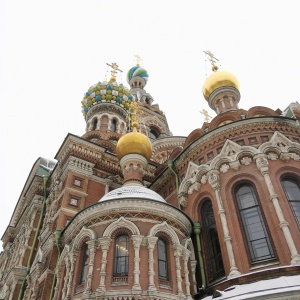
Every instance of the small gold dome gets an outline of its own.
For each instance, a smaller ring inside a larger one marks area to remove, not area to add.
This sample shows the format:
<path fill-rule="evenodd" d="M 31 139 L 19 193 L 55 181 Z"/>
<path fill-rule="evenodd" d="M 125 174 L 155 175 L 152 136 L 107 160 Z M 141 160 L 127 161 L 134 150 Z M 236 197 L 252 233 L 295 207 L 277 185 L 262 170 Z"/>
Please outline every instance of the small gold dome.
<path fill-rule="evenodd" d="M 146 158 L 148 160 L 151 158 L 152 154 L 152 146 L 150 141 L 147 136 L 141 133 L 137 132 L 137 123 L 133 121 L 133 132 L 128 133 L 121 137 L 118 142 L 116 148 L 116 153 L 119 160 L 121 160 L 125 155 L 130 154 L 139 154 Z"/>
<path fill-rule="evenodd" d="M 216 71 L 207 78 L 203 86 L 202 92 L 203 91 L 204 98 L 208 101 L 209 97 L 212 93 L 212 92 L 218 88 L 222 87 L 229 86 L 233 87 L 239 90 L 239 83 L 235 76 L 228 72 L 222 71 Z"/>

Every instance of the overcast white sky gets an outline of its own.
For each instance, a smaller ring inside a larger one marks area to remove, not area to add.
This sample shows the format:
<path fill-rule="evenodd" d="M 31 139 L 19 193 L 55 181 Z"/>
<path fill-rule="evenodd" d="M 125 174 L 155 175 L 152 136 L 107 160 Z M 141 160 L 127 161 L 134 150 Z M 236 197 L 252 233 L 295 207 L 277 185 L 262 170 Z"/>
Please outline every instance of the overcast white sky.
<path fill-rule="evenodd" d="M 138 53 L 143 59 L 143 65 L 149 73 L 149 80 L 146 89 L 167 116 L 170 128 L 174 135 L 186 136 L 194 129 L 201 127 L 203 120 L 200 111 L 205 108 L 213 115 L 202 95 L 202 85 L 210 69 L 205 62 L 204 50 L 211 50 L 219 60 L 223 69 L 231 72 L 238 78 L 241 88 L 240 107 L 247 109 L 253 106 L 261 105 L 276 109 L 285 109 L 291 102 L 300 101 L 299 89 L 300 49 L 300 23 L 298 1 L 216 1 L 173 1 L 145 1 L 141 0 L 133 1 L 85 1 L 67 0 L 63 1 L 1 0 L 0 5 L 0 52 L 1 146 L 1 183 L 0 238 L 8 224 L 32 165 L 38 157 L 53 158 L 68 132 L 81 136 L 85 130 L 85 123 L 81 111 L 81 102 L 83 95 L 92 84 L 104 80 L 107 70 L 106 63 L 116 62 L 124 72 L 123 79 L 125 84 L 126 73 L 135 63 L 133 55 Z"/>

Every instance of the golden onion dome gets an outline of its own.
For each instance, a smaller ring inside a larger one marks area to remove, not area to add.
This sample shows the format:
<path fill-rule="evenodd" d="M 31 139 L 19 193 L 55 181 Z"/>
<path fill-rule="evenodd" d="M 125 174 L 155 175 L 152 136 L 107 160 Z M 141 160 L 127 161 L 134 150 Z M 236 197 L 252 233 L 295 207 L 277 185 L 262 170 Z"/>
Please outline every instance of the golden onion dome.
<path fill-rule="evenodd" d="M 133 131 L 122 136 L 119 140 L 116 147 L 116 153 L 119 160 L 121 160 L 125 155 L 130 154 L 137 154 L 141 155 L 147 159 L 148 160 L 151 158 L 152 154 L 152 146 L 150 141 L 147 136 L 141 133 L 137 132 L 137 128 L 138 124 L 137 122 L 133 122 L 132 127 L 133 127 Z"/>
<path fill-rule="evenodd" d="M 203 91 L 204 98 L 208 101 L 209 97 L 212 93 L 215 90 L 221 87 L 223 87 L 228 86 L 233 87 L 239 90 L 239 83 L 235 76 L 228 72 L 224 71 L 216 71 L 207 78 L 203 86 L 202 92 Z"/>

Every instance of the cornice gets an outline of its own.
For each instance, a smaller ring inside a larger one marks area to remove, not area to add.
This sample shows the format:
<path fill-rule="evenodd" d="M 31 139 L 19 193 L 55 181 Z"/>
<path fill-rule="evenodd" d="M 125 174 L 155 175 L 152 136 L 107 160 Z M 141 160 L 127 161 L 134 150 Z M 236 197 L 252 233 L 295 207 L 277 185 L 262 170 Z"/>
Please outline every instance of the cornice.
<path fill-rule="evenodd" d="M 91 118 L 96 114 L 100 112 L 113 113 L 115 114 L 116 113 L 123 117 L 124 121 L 125 120 L 127 115 L 127 111 L 121 107 L 116 104 L 112 103 L 107 103 L 103 102 L 101 103 L 96 105 L 89 109 L 85 119 L 87 121 Z"/>
<path fill-rule="evenodd" d="M 68 135 L 58 152 L 55 157 L 60 163 L 60 164 L 64 164 L 65 159 L 69 156 L 73 155 L 82 159 L 95 163 L 100 159 L 105 150 L 105 149 L 100 146 L 93 143 L 72 135 Z"/>
<path fill-rule="evenodd" d="M 169 137 L 161 138 L 157 140 L 155 140 L 152 144 L 153 149 L 153 153 L 160 149 L 171 148 L 172 148 L 183 145 L 186 139 L 186 137 L 181 137 L 171 136 Z"/>
<path fill-rule="evenodd" d="M 293 119 L 290 119 L 278 117 L 257 117 L 259 118 L 254 118 L 237 121 L 215 129 L 202 136 L 195 141 L 186 148 L 184 150 L 175 161 L 175 166 L 182 166 L 182 164 L 186 165 L 193 155 L 200 147 L 204 147 L 208 144 L 213 149 L 213 145 L 223 140 L 232 139 L 239 134 L 244 134 L 249 133 L 255 131 L 265 131 L 269 130 L 273 132 L 279 129 L 279 126 L 282 132 L 285 126 L 286 127 L 292 128 L 300 133 L 300 128 Z"/>
<path fill-rule="evenodd" d="M 74 217 L 72 221 L 68 224 L 63 233 L 64 239 L 66 241 L 73 238 L 80 230 L 83 224 L 90 226 L 93 224 L 97 224 L 112 218 L 116 218 L 116 216 L 125 215 L 132 215 L 133 219 L 135 214 L 146 214 L 153 217 L 158 217 L 160 221 L 166 220 L 176 225 L 177 229 L 187 235 L 190 235 L 191 231 L 191 221 L 185 214 L 176 208 L 166 203 L 144 199 L 139 199 L 130 198 L 126 199 L 112 200 L 103 202 L 99 202 L 83 210 Z"/>

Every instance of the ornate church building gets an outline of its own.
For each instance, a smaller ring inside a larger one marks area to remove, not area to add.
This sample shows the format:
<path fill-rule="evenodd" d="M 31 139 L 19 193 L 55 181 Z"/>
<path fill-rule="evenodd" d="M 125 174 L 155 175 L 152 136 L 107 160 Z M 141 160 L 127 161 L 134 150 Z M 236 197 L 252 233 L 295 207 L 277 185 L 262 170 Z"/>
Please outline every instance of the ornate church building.
<path fill-rule="evenodd" d="M 172 135 L 165 115 L 145 88 L 148 78 L 146 70 L 137 64 L 128 71 L 127 78 L 129 87 L 117 82 L 118 65 L 112 63 L 112 76 L 110 80 L 93 84 L 83 96 L 82 110 L 86 123 L 86 132 L 82 137 L 68 134 L 53 160 L 39 158 L 33 165 L 7 228 L 2 237 L 3 249 L 0 258 L 0 300 L 76 300 L 80 299 L 109 300 L 274 299 L 300 299 L 300 104 L 294 103 L 282 111 L 260 106 L 245 110 L 240 107 L 239 81 L 230 73 L 218 70 L 213 64 L 213 73 L 204 81 L 203 94 L 209 106 L 216 113 L 215 117 L 190 133 L 186 138 Z"/>

